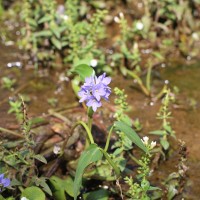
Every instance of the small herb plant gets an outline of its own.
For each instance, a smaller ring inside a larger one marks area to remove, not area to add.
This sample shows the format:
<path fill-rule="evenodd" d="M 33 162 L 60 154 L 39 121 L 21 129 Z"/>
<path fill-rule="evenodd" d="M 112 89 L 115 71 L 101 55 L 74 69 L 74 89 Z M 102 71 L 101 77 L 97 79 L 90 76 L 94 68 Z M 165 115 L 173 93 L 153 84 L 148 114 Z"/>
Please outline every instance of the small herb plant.
<path fill-rule="evenodd" d="M 12 91 L 13 90 L 15 89 L 13 88 L 16 82 L 16 80 L 15 79 L 11 79 L 8 77 L 3 77 L 2 80 L 2 88 L 4 88 Z"/>
<path fill-rule="evenodd" d="M 162 120 L 162 128 L 159 130 L 154 131 L 150 132 L 152 134 L 161 136 L 160 137 L 160 143 L 163 149 L 166 151 L 169 149 L 170 144 L 168 140 L 168 137 L 171 136 L 175 138 L 175 132 L 172 128 L 170 123 L 168 119 L 172 118 L 171 117 L 171 111 L 170 113 L 169 108 L 170 102 L 174 100 L 174 96 L 171 92 L 170 89 L 166 89 L 164 99 L 163 97 L 162 104 L 160 110 L 157 114 L 157 118 L 161 120 Z"/>

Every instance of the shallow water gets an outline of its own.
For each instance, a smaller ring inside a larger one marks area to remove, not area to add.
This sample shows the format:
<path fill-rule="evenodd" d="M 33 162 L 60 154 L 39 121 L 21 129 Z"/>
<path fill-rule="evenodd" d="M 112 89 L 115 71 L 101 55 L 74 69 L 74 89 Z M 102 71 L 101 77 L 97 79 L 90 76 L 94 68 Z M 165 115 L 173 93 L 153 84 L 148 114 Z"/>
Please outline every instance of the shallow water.
<path fill-rule="evenodd" d="M 169 87 L 177 86 L 180 91 L 177 96 L 177 100 L 175 104 L 171 107 L 172 115 L 171 124 L 176 133 L 177 140 L 181 140 L 186 142 L 188 153 L 188 160 L 187 164 L 189 168 L 188 173 L 188 177 L 185 189 L 183 191 L 185 199 L 190 199 L 195 200 L 200 198 L 200 175 L 199 171 L 200 165 L 200 155 L 199 151 L 200 133 L 200 66 L 200 62 L 194 64 L 168 64 L 165 68 L 160 70 L 160 75 L 159 79 L 153 81 L 153 85 L 156 85 L 161 88 L 161 86 L 167 79 L 169 82 Z M 132 111 L 129 113 L 133 120 L 134 119 L 138 118 L 143 125 L 143 129 L 141 135 L 147 135 L 151 131 L 160 129 L 161 123 L 156 118 L 156 114 L 160 107 L 160 102 L 152 102 L 149 98 L 145 98 L 143 94 L 137 90 L 133 90 L 132 86 L 135 84 L 130 80 L 119 80 L 118 76 L 117 86 L 125 89 L 128 95 L 128 99 L 129 103 L 132 107 Z M 166 162 L 159 167 L 160 172 L 161 173 L 157 175 L 160 176 L 160 180 L 164 180 L 171 172 L 176 171 L 176 166 L 178 162 L 176 160 L 177 153 L 174 152 L 172 157 Z"/>
<path fill-rule="evenodd" d="M 190 168 L 188 172 L 189 176 L 184 193 L 185 199 L 199 199 L 200 195 L 200 191 L 199 187 L 200 181 L 200 175 L 199 171 L 200 163 L 199 145 L 200 137 L 200 91 L 200 63 L 197 64 L 188 66 L 189 65 L 169 64 L 166 68 L 161 70 L 160 80 L 156 80 L 154 84 L 162 85 L 165 79 L 169 79 L 170 85 L 176 85 L 180 90 L 177 106 L 172 109 L 173 117 L 171 122 L 176 134 L 177 138 L 185 141 L 187 145 L 189 152 L 188 164 Z M 1 44 L 0 53 L 1 57 L 0 62 L 0 68 L 1 72 L 0 77 L 7 76 L 13 77 L 17 79 L 16 89 L 22 85 L 27 83 L 27 87 L 21 90 L 20 93 L 30 95 L 31 100 L 28 104 L 28 111 L 30 116 L 37 116 L 47 112 L 47 111 L 50 106 L 47 102 L 48 97 L 49 98 L 55 97 L 59 99 L 58 107 L 71 104 L 76 100 L 74 95 L 70 86 L 70 82 L 58 82 L 59 78 L 59 73 L 53 72 L 46 76 L 36 78 L 33 70 L 22 69 L 22 70 L 15 67 L 11 68 L 7 68 L 7 63 L 10 62 L 20 61 L 21 56 L 19 50 L 13 46 L 6 47 Z M 130 116 L 134 119 L 139 118 L 144 127 L 142 133 L 147 135 L 149 131 L 158 129 L 162 123 L 155 119 L 160 106 L 159 101 L 152 104 L 150 99 L 145 97 L 140 91 L 133 88 L 134 85 L 132 80 L 125 80 L 121 75 L 113 78 L 114 80 L 111 86 L 115 86 L 125 89 L 128 96 L 129 104 L 133 107 Z M 13 115 L 8 115 L 7 111 L 9 107 L 8 100 L 12 93 L 4 89 L 0 88 L 0 102 L 6 99 L 6 101 L 0 105 L 0 126 L 8 128 L 16 126 L 16 121 Z M 161 167 L 162 173 L 168 174 L 171 173 L 172 160 L 169 160 L 167 164 Z"/>

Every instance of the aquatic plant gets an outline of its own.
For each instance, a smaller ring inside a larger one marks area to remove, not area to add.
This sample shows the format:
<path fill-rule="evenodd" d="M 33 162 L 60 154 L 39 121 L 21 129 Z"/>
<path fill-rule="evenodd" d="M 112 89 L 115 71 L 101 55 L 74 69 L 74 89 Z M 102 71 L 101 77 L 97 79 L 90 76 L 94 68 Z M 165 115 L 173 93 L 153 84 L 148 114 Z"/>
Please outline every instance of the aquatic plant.
<path fill-rule="evenodd" d="M 79 21 L 78 1 L 66 1 L 66 4 L 57 6 L 57 3 L 54 1 L 34 1 L 24 0 L 24 7 L 22 15 L 22 19 L 25 23 L 25 27 L 22 28 L 22 40 L 18 43 L 21 47 L 28 51 L 32 58 L 33 58 L 35 67 L 38 68 L 38 64 L 42 63 L 44 65 L 51 66 L 55 66 L 54 62 L 56 58 L 62 61 L 58 64 L 63 66 L 65 62 L 66 63 L 73 64 L 86 57 L 90 58 L 87 64 L 94 58 L 98 58 L 102 61 L 101 51 L 96 48 L 97 41 L 102 38 L 102 34 L 104 30 L 101 24 L 106 12 L 98 10 L 93 15 L 90 20 L 85 20 Z"/>

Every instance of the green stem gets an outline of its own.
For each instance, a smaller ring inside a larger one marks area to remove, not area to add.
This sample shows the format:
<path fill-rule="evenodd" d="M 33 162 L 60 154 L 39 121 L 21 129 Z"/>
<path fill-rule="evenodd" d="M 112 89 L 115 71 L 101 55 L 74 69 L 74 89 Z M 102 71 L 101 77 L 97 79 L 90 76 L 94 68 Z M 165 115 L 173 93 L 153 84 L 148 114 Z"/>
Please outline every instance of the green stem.
<path fill-rule="evenodd" d="M 110 129 L 107 139 L 106 144 L 104 150 L 106 153 L 107 151 L 109 146 L 112 130 L 113 132 L 114 124 Z"/>
<path fill-rule="evenodd" d="M 88 117 L 88 126 L 91 133 L 92 130 L 92 125 L 93 119 L 90 117 Z"/>
<path fill-rule="evenodd" d="M 165 84 L 162 89 L 156 96 L 154 99 L 155 99 L 155 101 L 161 98 L 166 92 L 167 86 Z"/>
<path fill-rule="evenodd" d="M 127 74 L 129 74 L 132 78 L 136 79 L 140 87 L 146 96 L 150 96 L 150 93 L 147 89 L 142 82 L 141 78 L 135 73 L 129 70 L 126 70 Z"/>
<path fill-rule="evenodd" d="M 80 125 L 86 130 L 87 134 L 88 137 L 91 144 L 94 144 L 94 140 L 90 130 L 88 126 L 83 121 L 80 121 L 76 122 L 74 126 L 72 128 L 69 135 L 71 136 L 72 135 L 75 128 Z M 62 148 L 61 153 L 62 151 L 61 156 L 64 152 L 64 150 L 69 138 L 70 137 L 67 137 L 64 142 Z"/>
<path fill-rule="evenodd" d="M 112 160 L 109 155 L 106 151 L 100 148 L 100 149 L 109 163 L 113 168 L 118 178 L 120 175 L 120 170 L 117 166 Z"/>
<path fill-rule="evenodd" d="M 135 158 L 129 151 L 128 154 L 133 161 L 137 164 L 141 166 L 143 166 L 143 164 L 136 158 Z"/>
<path fill-rule="evenodd" d="M 12 135 L 22 138 L 24 138 L 24 136 L 13 131 L 0 127 L 0 131 L 11 134 Z"/>

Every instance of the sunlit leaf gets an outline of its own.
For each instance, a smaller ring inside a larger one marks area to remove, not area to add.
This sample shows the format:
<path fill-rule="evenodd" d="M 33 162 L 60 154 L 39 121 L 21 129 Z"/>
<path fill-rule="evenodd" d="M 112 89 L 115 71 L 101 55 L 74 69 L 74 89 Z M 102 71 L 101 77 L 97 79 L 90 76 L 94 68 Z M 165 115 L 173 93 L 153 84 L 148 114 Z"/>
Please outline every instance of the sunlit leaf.
<path fill-rule="evenodd" d="M 52 20 L 52 16 L 50 15 L 45 15 L 45 16 L 41 18 L 38 22 L 38 24 L 39 24 L 50 21 Z"/>
<path fill-rule="evenodd" d="M 43 191 L 39 188 L 34 186 L 30 187 L 29 187 L 22 191 L 21 197 L 25 197 L 30 200 L 45 200 L 45 195 Z"/>
<path fill-rule="evenodd" d="M 49 30 L 42 30 L 44 31 L 36 32 L 35 31 L 34 36 L 37 37 L 48 37 L 52 36 L 52 32 Z"/>
<path fill-rule="evenodd" d="M 83 175 L 85 170 L 90 164 L 99 160 L 102 158 L 102 153 L 99 148 L 96 144 L 91 144 L 88 149 L 85 150 L 81 155 L 79 159 L 76 171 L 74 183 L 74 200 L 76 200 L 81 186 L 82 178 Z"/>
<path fill-rule="evenodd" d="M 66 198 L 65 192 L 66 193 L 72 197 L 74 196 L 73 191 L 73 181 L 71 177 L 69 175 L 67 178 L 61 179 L 59 177 L 53 176 L 49 179 L 50 182 L 50 186 L 52 190 L 53 196 L 55 200 L 61 200 L 59 199 L 65 200 Z"/>
<path fill-rule="evenodd" d="M 92 67 L 89 66 L 85 64 L 81 64 L 81 65 L 76 66 L 73 71 L 73 72 L 77 73 L 80 77 L 82 81 L 84 81 L 86 77 L 90 77 L 90 76 L 95 74 L 95 73 Z"/>
<path fill-rule="evenodd" d="M 120 121 L 116 122 L 115 123 L 115 129 L 122 131 L 127 137 L 141 149 L 146 152 L 147 151 L 146 147 L 145 147 L 137 133 L 129 126 L 125 123 Z"/>
<path fill-rule="evenodd" d="M 52 36 L 51 41 L 56 48 L 60 50 L 62 49 L 62 44 L 57 38 L 53 37 Z"/>

